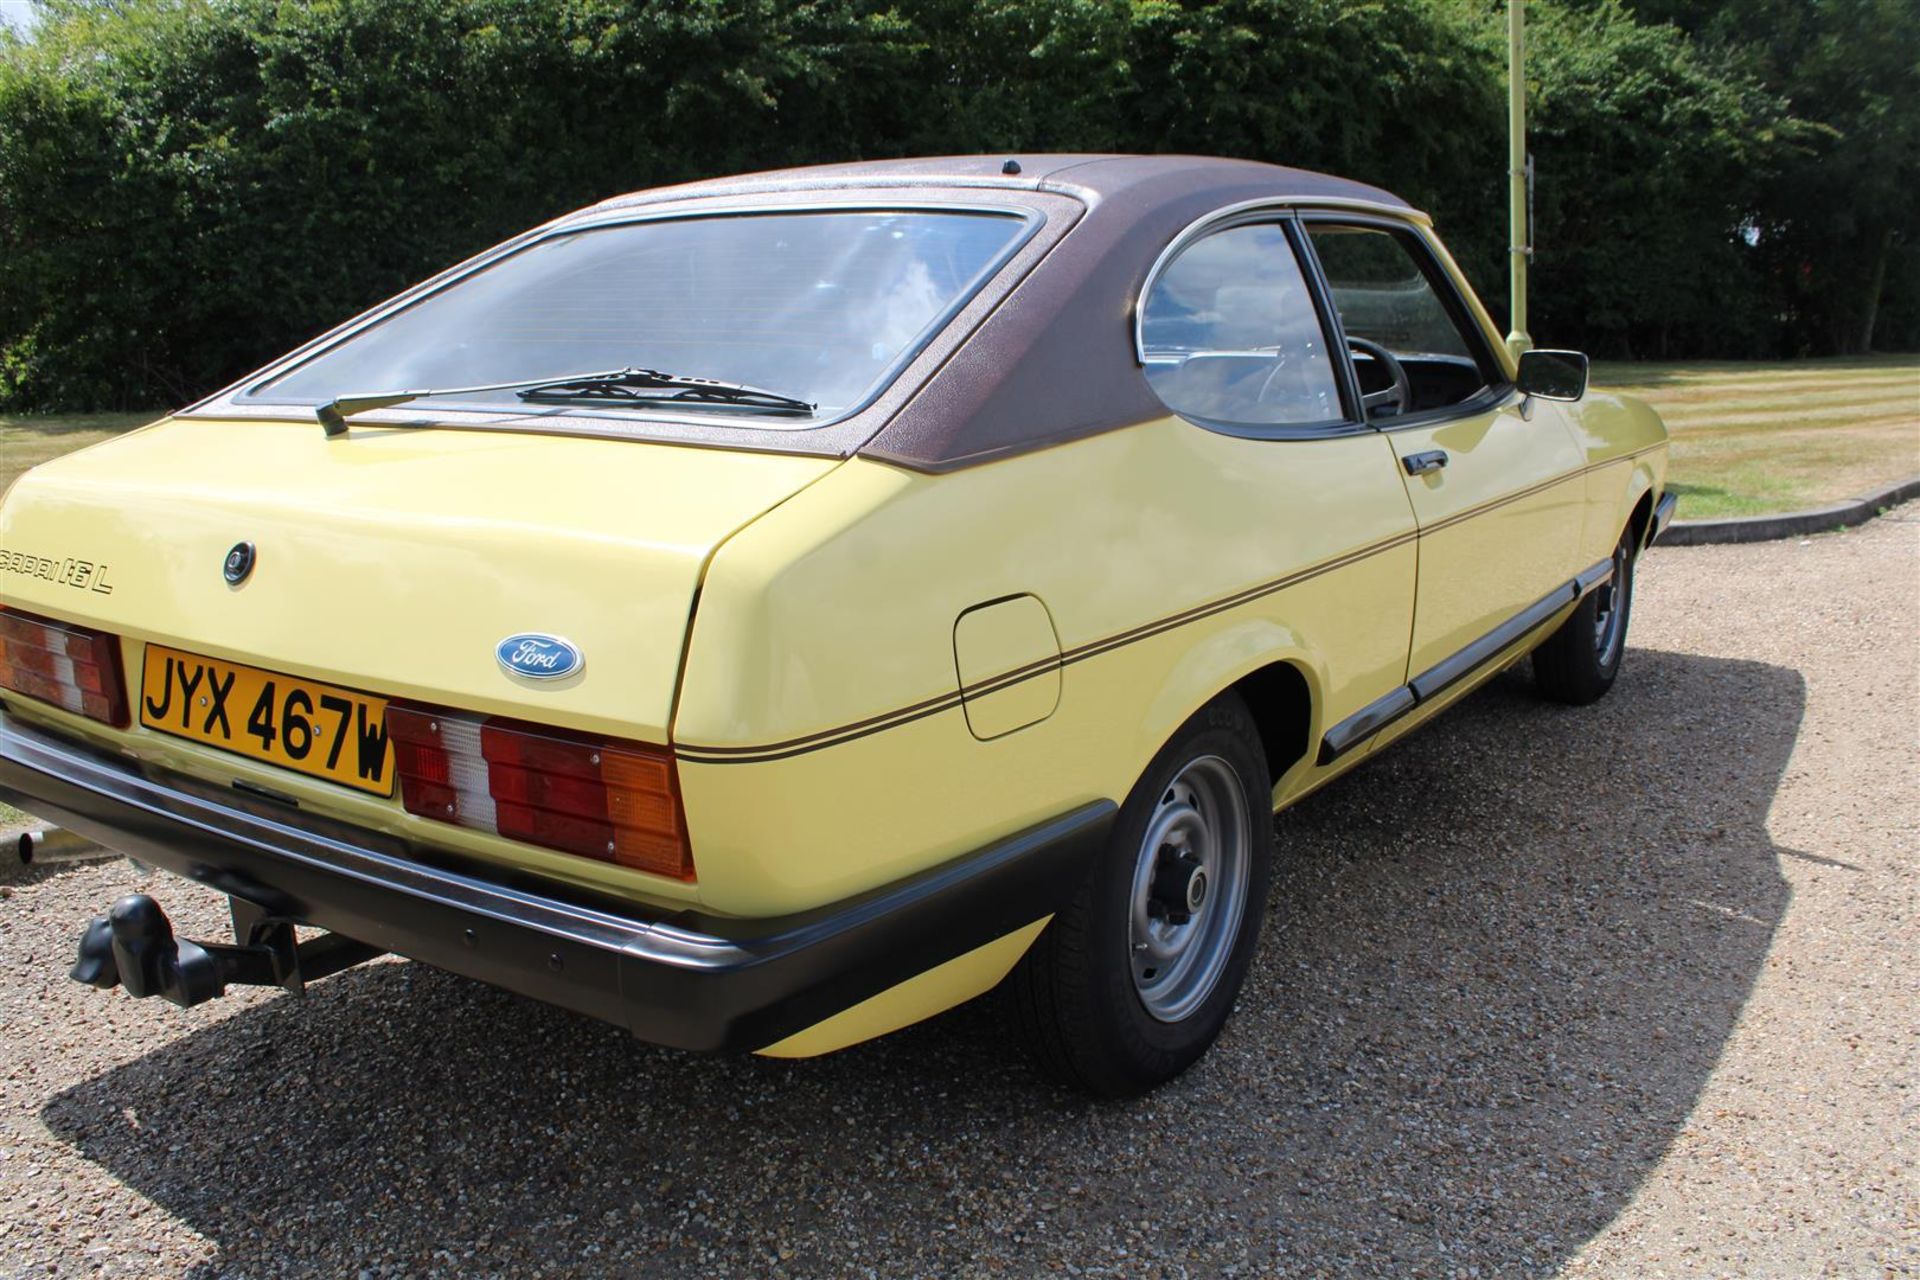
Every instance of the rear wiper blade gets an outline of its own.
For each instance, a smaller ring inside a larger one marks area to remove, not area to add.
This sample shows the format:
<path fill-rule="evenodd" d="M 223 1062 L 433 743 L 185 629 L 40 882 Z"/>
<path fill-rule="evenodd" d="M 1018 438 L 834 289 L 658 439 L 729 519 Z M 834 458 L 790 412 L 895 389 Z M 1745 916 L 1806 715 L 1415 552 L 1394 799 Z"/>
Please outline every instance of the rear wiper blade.
<path fill-rule="evenodd" d="M 529 386 L 517 393 L 520 399 L 536 403 L 583 403 L 587 402 L 705 404 L 746 407 L 801 416 L 815 412 L 816 404 L 754 386 L 642 368 L 629 368 L 613 372 L 552 380 Z"/>
<path fill-rule="evenodd" d="M 359 413 L 391 407 L 419 399 L 515 390 L 522 399 L 538 403 L 659 403 L 723 405 L 773 413 L 804 415 L 813 413 L 817 405 L 752 386 L 666 373 L 658 370 L 629 368 L 616 370 L 474 386 L 347 394 L 317 406 L 315 413 L 327 437 L 339 436 L 348 430 L 348 418 Z M 663 390 L 672 394 L 650 394 Z"/>

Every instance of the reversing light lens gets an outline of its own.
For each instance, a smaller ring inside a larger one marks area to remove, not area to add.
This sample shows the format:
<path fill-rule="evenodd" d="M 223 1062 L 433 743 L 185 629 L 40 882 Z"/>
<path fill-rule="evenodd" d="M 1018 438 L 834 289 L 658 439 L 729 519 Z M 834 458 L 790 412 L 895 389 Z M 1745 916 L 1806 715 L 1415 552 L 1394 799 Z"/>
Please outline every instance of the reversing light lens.
<path fill-rule="evenodd" d="M 0 607 L 0 686 L 117 728 L 128 727 L 130 719 L 121 667 L 119 637 L 104 632 Z"/>
<path fill-rule="evenodd" d="M 672 758 L 661 748 L 593 737 L 502 718 L 479 718 L 408 705 L 389 704 L 386 726 L 394 746 L 403 805 L 410 813 L 577 855 L 690 881 L 693 871 Z"/>

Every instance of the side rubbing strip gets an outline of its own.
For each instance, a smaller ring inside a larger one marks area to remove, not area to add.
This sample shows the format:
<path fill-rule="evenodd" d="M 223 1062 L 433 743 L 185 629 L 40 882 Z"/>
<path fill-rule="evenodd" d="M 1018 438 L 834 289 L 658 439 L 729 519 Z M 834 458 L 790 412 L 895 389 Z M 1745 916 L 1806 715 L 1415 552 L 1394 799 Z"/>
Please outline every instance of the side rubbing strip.
<path fill-rule="evenodd" d="M 1546 596 L 1473 642 L 1414 678 L 1409 684 L 1418 700 L 1425 703 L 1487 663 L 1578 598 L 1581 593 L 1575 584 L 1569 583 Z"/>
<path fill-rule="evenodd" d="M 1589 568 L 1576 577 L 1574 585 L 1577 596 L 1583 596 L 1611 578 L 1613 573 L 1613 562 L 1611 558 Z"/>
<path fill-rule="evenodd" d="M 1369 704 L 1360 711 L 1330 728 L 1323 740 L 1318 758 L 1320 765 L 1329 764 L 1413 708 L 1418 702 L 1410 687 L 1401 686 Z"/>
<path fill-rule="evenodd" d="M 1562 609 L 1580 599 L 1612 576 L 1612 559 L 1594 565 L 1452 655 L 1331 728 L 1325 734 L 1317 757 L 1320 765 L 1330 764 L 1417 706 L 1428 701 L 1492 661 Z"/>

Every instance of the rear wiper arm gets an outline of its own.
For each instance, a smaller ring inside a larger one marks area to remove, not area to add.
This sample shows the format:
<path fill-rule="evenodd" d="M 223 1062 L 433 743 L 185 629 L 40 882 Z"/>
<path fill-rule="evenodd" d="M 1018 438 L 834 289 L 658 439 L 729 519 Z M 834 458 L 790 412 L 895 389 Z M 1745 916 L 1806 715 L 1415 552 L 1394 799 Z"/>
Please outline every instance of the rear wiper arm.
<path fill-rule="evenodd" d="M 799 415 L 812 414 L 817 405 L 755 387 L 646 369 L 626 369 L 466 387 L 423 389 L 342 395 L 316 407 L 315 413 L 327 437 L 345 434 L 350 416 L 419 399 L 514 390 L 525 400 L 538 403 L 659 403 L 728 405 L 767 412 Z M 673 394 L 647 394 L 663 390 Z"/>

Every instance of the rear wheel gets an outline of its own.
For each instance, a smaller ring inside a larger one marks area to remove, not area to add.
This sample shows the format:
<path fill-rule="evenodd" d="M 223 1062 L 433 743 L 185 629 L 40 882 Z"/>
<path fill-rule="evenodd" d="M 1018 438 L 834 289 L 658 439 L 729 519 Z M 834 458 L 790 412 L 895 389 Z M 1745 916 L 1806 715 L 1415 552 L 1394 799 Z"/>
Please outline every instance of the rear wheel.
<path fill-rule="evenodd" d="M 1558 629 L 1532 653 L 1536 684 L 1545 696 L 1568 704 L 1585 706 L 1605 694 L 1614 682 L 1623 659 L 1633 591 L 1634 551 L 1633 530 L 1627 529 L 1613 551 L 1611 577 L 1583 598 Z"/>
<path fill-rule="evenodd" d="M 1017 1023 L 1041 1067 L 1062 1082 L 1109 1098 L 1143 1093 L 1184 1070 L 1203 1054 L 1224 1025 L 1255 948 L 1271 872 L 1271 817 L 1268 776 L 1261 742 L 1244 702 L 1227 694 L 1191 718 L 1155 758 L 1121 808 L 1106 850 L 1076 898 L 1056 916 L 1009 979 L 1011 1003 Z"/>

